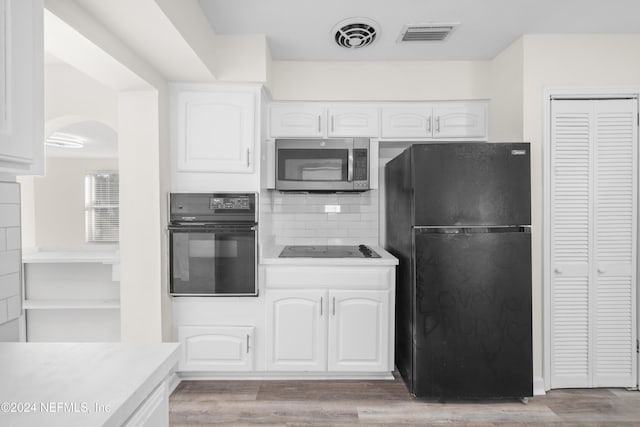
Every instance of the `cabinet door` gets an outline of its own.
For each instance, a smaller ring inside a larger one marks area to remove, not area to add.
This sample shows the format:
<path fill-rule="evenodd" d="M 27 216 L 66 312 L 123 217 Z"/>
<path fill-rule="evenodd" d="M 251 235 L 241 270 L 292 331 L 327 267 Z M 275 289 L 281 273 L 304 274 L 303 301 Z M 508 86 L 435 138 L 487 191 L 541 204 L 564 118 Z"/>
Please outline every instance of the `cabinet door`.
<path fill-rule="evenodd" d="M 379 132 L 378 108 L 370 107 L 372 108 L 361 107 L 363 108 L 331 108 L 328 110 L 329 124 L 328 135 L 331 137 L 377 137 Z"/>
<path fill-rule="evenodd" d="M 269 336 L 267 342 L 267 366 L 269 370 L 284 371 L 326 371 L 326 340 L 327 328 L 326 324 L 327 298 L 326 291 L 306 290 L 301 291 L 293 290 L 273 290 L 266 293 L 267 307 L 267 327 L 269 331 Z"/>
<path fill-rule="evenodd" d="M 325 109 L 321 106 L 309 104 L 293 104 L 291 105 L 272 105 L 269 110 L 269 114 L 270 136 L 275 137 L 322 137 L 325 133 Z"/>
<path fill-rule="evenodd" d="M 487 103 L 456 103 L 439 105 L 434 107 L 433 130 L 433 138 L 470 138 L 483 139 L 487 137 Z"/>
<path fill-rule="evenodd" d="M 328 345 L 329 362 L 328 367 L 329 371 L 391 371 L 389 364 L 389 291 L 347 291 L 337 290 L 330 292 L 330 315 Z"/>
<path fill-rule="evenodd" d="M 178 339 L 182 346 L 179 364 L 179 370 L 184 371 L 253 371 L 253 355 L 254 327 L 216 326 L 180 326 L 178 330 Z"/>
<path fill-rule="evenodd" d="M 169 427 L 169 397 L 167 381 L 165 380 L 151 393 L 135 411 L 131 417 L 124 423 L 123 427 Z"/>
<path fill-rule="evenodd" d="M 254 93 L 238 91 L 184 91 L 177 94 L 177 166 L 178 172 L 207 172 L 252 173 L 254 168 L 253 154 L 255 137 L 255 120 L 256 98 Z"/>
<path fill-rule="evenodd" d="M 43 172 L 44 146 L 44 106 L 43 59 L 44 52 L 43 43 L 43 0 L 0 0 L 0 172 L 15 174 L 38 174 Z"/>
<path fill-rule="evenodd" d="M 432 110 L 429 106 L 419 107 L 412 107 L 408 106 L 404 107 L 384 107 L 382 110 L 382 129 L 381 133 L 383 138 L 410 138 L 431 137 L 432 133 Z"/>

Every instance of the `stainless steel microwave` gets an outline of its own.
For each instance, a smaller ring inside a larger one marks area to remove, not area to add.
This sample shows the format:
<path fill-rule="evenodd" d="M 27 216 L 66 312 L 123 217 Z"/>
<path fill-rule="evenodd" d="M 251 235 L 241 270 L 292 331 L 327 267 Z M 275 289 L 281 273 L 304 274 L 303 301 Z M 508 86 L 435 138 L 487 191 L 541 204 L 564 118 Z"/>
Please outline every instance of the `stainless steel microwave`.
<path fill-rule="evenodd" d="M 276 139 L 275 143 L 276 175 L 276 189 L 283 191 L 335 192 L 348 191 L 364 191 L 369 190 L 369 154 L 370 142 L 368 138 L 330 138 L 328 139 Z"/>

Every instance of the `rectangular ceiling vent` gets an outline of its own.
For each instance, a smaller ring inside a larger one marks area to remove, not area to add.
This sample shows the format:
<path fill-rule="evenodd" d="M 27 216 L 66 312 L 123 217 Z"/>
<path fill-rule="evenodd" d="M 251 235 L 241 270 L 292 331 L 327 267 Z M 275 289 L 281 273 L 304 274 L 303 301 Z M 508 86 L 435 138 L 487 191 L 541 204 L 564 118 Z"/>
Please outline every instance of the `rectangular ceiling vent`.
<path fill-rule="evenodd" d="M 405 42 L 436 42 L 445 41 L 459 24 L 454 23 L 452 24 L 425 24 L 405 25 L 397 41 L 402 43 Z"/>

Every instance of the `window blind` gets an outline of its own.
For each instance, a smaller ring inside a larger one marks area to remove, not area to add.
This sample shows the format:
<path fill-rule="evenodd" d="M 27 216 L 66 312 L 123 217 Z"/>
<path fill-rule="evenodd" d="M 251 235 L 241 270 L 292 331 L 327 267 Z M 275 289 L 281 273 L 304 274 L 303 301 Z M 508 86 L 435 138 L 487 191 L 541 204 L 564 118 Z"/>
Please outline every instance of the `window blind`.
<path fill-rule="evenodd" d="M 118 173 L 114 171 L 97 171 L 89 173 L 85 177 L 85 224 L 86 238 L 88 242 L 119 242 L 119 182 Z"/>

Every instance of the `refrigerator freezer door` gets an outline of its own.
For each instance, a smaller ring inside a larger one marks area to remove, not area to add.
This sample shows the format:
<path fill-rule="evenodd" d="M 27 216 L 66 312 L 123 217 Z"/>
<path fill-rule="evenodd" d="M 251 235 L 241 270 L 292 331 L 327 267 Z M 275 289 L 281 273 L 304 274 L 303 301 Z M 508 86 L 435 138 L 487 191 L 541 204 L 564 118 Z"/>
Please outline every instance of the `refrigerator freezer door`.
<path fill-rule="evenodd" d="M 496 225 L 523 225 L 530 224 L 530 155 L 528 143 L 447 143 L 443 144 L 421 144 L 412 146 L 412 162 L 414 193 L 414 225 L 419 226 Z"/>
<path fill-rule="evenodd" d="M 413 334 L 415 346 L 413 365 L 412 392 L 419 397 L 429 397 L 444 400 L 475 398 L 527 397 L 532 395 L 531 290 L 531 234 L 527 232 L 441 233 L 426 229 L 416 229 L 414 233 L 415 249 L 415 282 L 416 302 Z"/>

